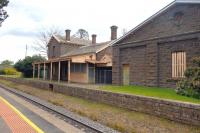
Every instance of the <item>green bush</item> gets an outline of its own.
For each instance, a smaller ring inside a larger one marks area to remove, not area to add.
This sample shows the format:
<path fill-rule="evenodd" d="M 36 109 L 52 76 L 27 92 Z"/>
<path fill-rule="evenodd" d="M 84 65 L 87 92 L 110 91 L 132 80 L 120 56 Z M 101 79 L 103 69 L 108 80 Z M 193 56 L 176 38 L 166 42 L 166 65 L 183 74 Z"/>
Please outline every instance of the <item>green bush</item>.
<path fill-rule="evenodd" d="M 193 59 L 193 61 L 196 65 L 196 67 L 192 67 L 187 69 L 185 72 L 185 79 L 182 80 L 177 83 L 177 87 L 176 90 L 177 94 L 184 95 L 190 97 L 192 97 L 200 99 L 200 57 L 197 57 Z"/>
<path fill-rule="evenodd" d="M 35 62 L 39 62 L 47 60 L 43 57 L 39 55 L 35 55 L 31 57 L 28 56 L 24 59 L 23 60 L 19 60 L 19 61 L 15 63 L 14 67 L 20 72 L 22 72 L 24 77 L 28 78 L 32 77 L 33 71 L 32 63 Z"/>
<path fill-rule="evenodd" d="M 197 64 L 200 68 L 200 57 L 196 57 L 194 58 L 193 59 L 193 63 Z"/>
<path fill-rule="evenodd" d="M 2 69 L 1 71 L 0 69 L 0 75 L 3 75 L 4 74 Z"/>
<path fill-rule="evenodd" d="M 22 75 L 20 71 L 19 73 L 15 68 L 10 67 L 8 68 L 3 68 L 5 69 L 1 70 L 1 74 L 6 75 L 12 75 L 21 76 Z"/>

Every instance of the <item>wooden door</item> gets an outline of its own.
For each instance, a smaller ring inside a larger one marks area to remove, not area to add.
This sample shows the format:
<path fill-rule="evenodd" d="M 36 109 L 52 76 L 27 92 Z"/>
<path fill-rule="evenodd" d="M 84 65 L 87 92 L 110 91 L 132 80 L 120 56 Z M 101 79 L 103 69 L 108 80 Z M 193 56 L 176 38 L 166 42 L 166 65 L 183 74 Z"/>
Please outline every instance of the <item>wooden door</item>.
<path fill-rule="evenodd" d="M 123 85 L 129 85 L 130 79 L 130 70 L 129 65 L 123 65 Z"/>

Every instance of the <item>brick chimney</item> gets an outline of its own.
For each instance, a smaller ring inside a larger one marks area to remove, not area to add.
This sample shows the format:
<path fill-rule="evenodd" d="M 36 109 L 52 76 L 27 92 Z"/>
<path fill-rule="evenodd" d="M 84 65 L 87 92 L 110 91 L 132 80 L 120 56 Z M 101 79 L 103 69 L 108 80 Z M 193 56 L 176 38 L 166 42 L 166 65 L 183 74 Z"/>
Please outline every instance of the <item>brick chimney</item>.
<path fill-rule="evenodd" d="M 117 39 L 117 29 L 118 27 L 114 25 L 112 26 L 111 27 L 111 40 L 113 40 Z"/>
<path fill-rule="evenodd" d="M 97 35 L 96 34 L 92 34 L 92 45 L 95 45 L 96 43 L 96 39 Z"/>
<path fill-rule="evenodd" d="M 67 29 L 66 31 L 65 29 L 66 39 L 68 41 L 70 41 L 70 34 L 71 30 Z"/>

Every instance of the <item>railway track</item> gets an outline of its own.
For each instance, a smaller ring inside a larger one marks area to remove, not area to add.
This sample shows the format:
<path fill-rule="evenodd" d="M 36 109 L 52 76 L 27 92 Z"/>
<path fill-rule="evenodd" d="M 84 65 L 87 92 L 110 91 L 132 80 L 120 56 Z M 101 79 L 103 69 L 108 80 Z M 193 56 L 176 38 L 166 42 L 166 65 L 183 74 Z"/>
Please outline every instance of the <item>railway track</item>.
<path fill-rule="evenodd" d="M 82 130 L 87 133 L 119 133 L 119 132 L 110 128 L 93 121 L 90 120 L 84 117 L 80 116 L 77 115 L 59 106 L 54 105 L 38 98 L 28 94 L 18 91 L 14 89 L 12 89 L 3 85 L 0 85 L 0 87 L 9 92 L 18 96 L 35 105 L 44 110 L 49 112 L 70 124 Z"/>

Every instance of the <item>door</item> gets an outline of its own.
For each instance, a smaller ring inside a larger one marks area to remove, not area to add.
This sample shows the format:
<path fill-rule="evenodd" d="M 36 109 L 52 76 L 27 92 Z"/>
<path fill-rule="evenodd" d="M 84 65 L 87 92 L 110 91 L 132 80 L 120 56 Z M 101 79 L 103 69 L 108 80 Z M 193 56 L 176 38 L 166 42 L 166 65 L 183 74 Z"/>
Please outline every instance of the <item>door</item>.
<path fill-rule="evenodd" d="M 127 65 L 123 65 L 123 85 L 129 85 L 130 79 L 129 73 L 130 71 L 129 65 L 125 64 Z"/>
<path fill-rule="evenodd" d="M 61 62 L 61 80 L 64 81 L 68 81 L 68 63 L 66 62 Z"/>
<path fill-rule="evenodd" d="M 88 64 L 88 77 L 89 83 L 95 83 L 95 66 L 92 64 Z"/>

